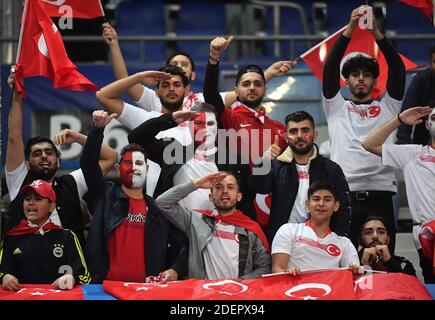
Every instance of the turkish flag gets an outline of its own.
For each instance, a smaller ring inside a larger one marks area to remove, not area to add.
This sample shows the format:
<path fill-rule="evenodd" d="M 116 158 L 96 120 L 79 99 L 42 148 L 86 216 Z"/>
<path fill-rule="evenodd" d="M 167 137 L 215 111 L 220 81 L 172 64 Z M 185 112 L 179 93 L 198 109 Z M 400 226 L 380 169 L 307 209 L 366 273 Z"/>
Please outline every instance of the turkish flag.
<path fill-rule="evenodd" d="M 271 204 L 272 198 L 272 194 L 270 193 L 268 194 L 256 194 L 256 195 L 253 201 L 254 208 L 256 212 L 256 218 L 257 222 L 262 228 L 266 228 L 269 222 Z"/>
<path fill-rule="evenodd" d="M 433 20 L 433 15 L 434 9 L 432 0 L 398 0 L 411 6 L 413 6 L 419 8 L 432 22 Z"/>
<path fill-rule="evenodd" d="M 357 300 L 432 300 L 432 297 L 426 288 L 415 276 L 411 276 L 403 273 L 389 273 L 385 274 L 372 274 L 363 276 L 355 281 L 355 295 Z"/>
<path fill-rule="evenodd" d="M 16 292 L 3 289 L 3 286 L 0 286 L 0 300 L 84 300 L 84 296 L 82 290 L 82 285 L 76 285 L 73 289 L 69 290 L 63 290 L 55 289 L 54 285 L 42 284 L 20 284 L 21 289 Z"/>
<path fill-rule="evenodd" d="M 423 253 L 426 257 L 428 259 L 432 261 L 433 267 L 433 272 L 435 275 L 435 242 L 434 244 L 435 238 L 435 221 L 431 221 L 429 222 L 424 224 L 419 234 L 419 240 L 422 247 Z"/>
<path fill-rule="evenodd" d="M 386 61 L 372 34 L 366 29 L 360 29 L 358 25 L 354 31 L 350 41 L 342 59 L 340 67 L 350 58 L 360 53 L 378 60 L 380 73 L 377 82 L 377 86 L 373 92 L 373 96 L 376 100 L 386 90 L 386 86 L 388 74 L 388 66 Z M 323 79 L 323 67 L 326 59 L 332 47 L 337 39 L 343 32 L 347 26 L 346 26 L 341 29 L 312 48 L 300 56 L 313 72 L 316 78 L 322 81 Z M 416 64 L 402 55 L 400 55 L 407 71 L 419 67 Z M 343 77 L 341 76 L 340 86 L 345 86 L 346 85 Z"/>
<path fill-rule="evenodd" d="M 41 6 L 48 15 L 52 17 L 65 17 L 84 18 L 86 19 L 99 17 L 104 16 L 104 12 L 99 0 L 40 0 Z"/>
<path fill-rule="evenodd" d="M 25 96 L 23 81 L 24 77 L 42 76 L 46 77 L 54 82 L 54 87 L 67 89 L 75 91 L 97 91 L 98 89 L 93 83 L 77 71 L 77 67 L 69 60 L 64 47 L 61 35 L 56 26 L 47 14 L 42 9 L 39 1 L 27 1 L 24 9 L 20 37 L 20 43 L 18 51 L 18 57 L 16 65 L 16 87 L 18 92 Z"/>
<path fill-rule="evenodd" d="M 288 274 L 282 275 L 274 275 L 260 279 L 244 280 L 223 279 L 215 280 L 200 280 L 192 279 L 172 282 L 165 284 L 147 283 L 127 283 L 112 281 L 104 281 L 103 287 L 106 292 L 120 299 L 127 300 L 274 300 L 278 299 L 285 300 L 320 300 L 343 299 L 354 299 L 353 282 L 351 270 L 335 270 L 333 271 L 308 272 L 296 277 Z"/>

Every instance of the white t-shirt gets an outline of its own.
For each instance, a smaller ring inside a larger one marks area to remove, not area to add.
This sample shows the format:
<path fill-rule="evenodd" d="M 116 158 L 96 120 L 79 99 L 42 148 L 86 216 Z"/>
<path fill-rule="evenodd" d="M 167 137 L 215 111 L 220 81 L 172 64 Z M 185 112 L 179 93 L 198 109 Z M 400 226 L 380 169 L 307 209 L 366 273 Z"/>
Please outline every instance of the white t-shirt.
<path fill-rule="evenodd" d="M 238 278 L 239 250 L 239 239 L 238 234 L 235 233 L 235 226 L 219 223 L 216 223 L 216 228 L 213 233 L 212 239 L 208 242 L 203 252 L 203 256 L 206 270 L 206 278 L 211 280 L 215 279 L 228 278 L 234 279 Z"/>
<path fill-rule="evenodd" d="M 8 188 L 11 201 L 15 199 L 18 194 L 26 176 L 28 172 L 27 168 L 24 161 L 16 169 L 10 172 L 9 173 L 6 169 L 5 172 L 6 183 Z M 73 177 L 76 183 L 77 187 L 78 195 L 80 199 L 85 195 L 88 190 L 87 186 L 82 170 L 78 169 L 70 173 Z M 62 226 L 57 209 L 57 206 L 51 214 L 49 218 L 53 223 L 57 225 Z"/>
<path fill-rule="evenodd" d="M 420 224 L 413 227 L 413 232 L 414 239 L 417 249 L 421 248 L 418 237 L 422 224 L 435 220 L 435 151 L 431 146 L 411 145 L 388 145 L 384 144 L 382 147 L 382 164 L 399 169 L 403 171 L 409 207 L 414 224 Z"/>
<path fill-rule="evenodd" d="M 298 191 L 288 222 L 293 223 L 304 223 L 308 217 L 308 213 L 305 204 L 307 198 L 307 194 L 309 186 L 309 164 L 305 165 L 296 164 L 297 174 L 298 172 L 299 184 Z"/>
<path fill-rule="evenodd" d="M 162 113 L 154 111 L 147 111 L 124 102 L 123 110 L 121 114 L 117 119 L 121 124 L 132 130 L 136 128 L 144 122 L 150 119 L 158 117 L 162 115 Z M 188 145 L 192 143 L 192 138 L 188 127 L 186 125 L 174 127 L 160 132 L 156 135 L 156 139 L 165 138 L 173 138 L 180 142 L 183 145 Z M 146 183 L 146 191 L 149 196 L 153 196 L 159 177 L 161 170 L 160 165 L 148 159 L 147 163 L 149 167 L 148 169 Z"/>
<path fill-rule="evenodd" d="M 340 165 L 346 177 L 351 191 L 361 191 L 368 190 L 397 192 L 395 175 L 393 169 L 382 165 L 380 157 L 364 150 L 361 144 L 370 132 L 388 120 L 397 115 L 400 110 L 402 102 L 394 99 L 387 93 L 380 101 L 375 100 L 370 104 L 355 104 L 351 101 L 346 101 L 342 96 L 339 91 L 335 97 L 328 99 L 322 96 L 323 106 L 328 123 L 328 130 L 331 143 L 330 147 L 331 151 L 331 159 Z M 386 143 L 393 144 L 393 137 L 392 135 L 387 139 Z"/>
<path fill-rule="evenodd" d="M 332 231 L 322 239 L 318 237 L 310 225 L 309 220 L 305 223 L 298 223 L 300 224 L 289 223 L 282 225 L 274 237 L 272 244 L 272 254 L 280 253 L 284 253 L 290 256 L 288 268 L 298 267 L 302 270 L 322 268 L 331 268 L 346 267 L 351 263 L 359 265 L 359 261 L 357 251 L 348 238 L 339 236 Z"/>
<path fill-rule="evenodd" d="M 155 91 L 143 85 L 143 91 L 141 96 L 138 101 L 135 101 L 140 107 L 148 111 L 162 112 L 162 105 L 159 98 L 157 96 Z M 188 95 L 184 97 L 183 106 L 183 110 L 188 111 L 195 105 L 206 101 L 204 98 L 203 93 L 195 93 L 191 90 Z M 227 92 L 221 92 L 220 94 L 224 103 Z"/>
<path fill-rule="evenodd" d="M 219 171 L 215 163 L 216 162 L 212 162 L 194 158 L 192 158 L 183 165 L 177 172 L 174 177 L 173 181 L 175 186 L 180 185 L 197 178 L 202 177 L 209 174 L 218 172 Z M 179 204 L 184 207 L 191 209 L 196 209 L 209 210 L 214 209 L 214 205 L 209 199 L 210 189 L 203 189 L 202 188 L 191 192 L 188 196 L 183 199 L 179 201 Z"/>

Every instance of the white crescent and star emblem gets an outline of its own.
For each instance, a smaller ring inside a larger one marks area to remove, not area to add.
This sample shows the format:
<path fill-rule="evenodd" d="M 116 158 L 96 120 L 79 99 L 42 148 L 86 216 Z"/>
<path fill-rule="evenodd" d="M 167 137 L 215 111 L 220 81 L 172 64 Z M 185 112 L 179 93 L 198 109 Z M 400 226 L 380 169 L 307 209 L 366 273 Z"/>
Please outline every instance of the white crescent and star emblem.
<path fill-rule="evenodd" d="M 44 35 L 42 32 L 38 40 L 38 49 L 40 52 L 42 54 L 48 58 L 50 58 L 50 57 L 45 39 Z M 52 26 L 52 31 L 53 29 L 54 33 L 58 32 L 58 29 L 54 23 Z"/>
<path fill-rule="evenodd" d="M 332 290 L 330 286 L 325 284 L 317 283 L 304 283 L 306 284 L 301 284 L 293 287 L 286 291 L 285 294 L 286 295 L 290 297 L 294 297 L 299 298 L 305 300 L 316 300 L 321 297 L 330 294 Z M 292 295 L 295 293 L 306 289 L 322 289 L 325 293 L 321 296 L 312 296 L 310 295 L 302 296 Z"/>
<path fill-rule="evenodd" d="M 42 1 L 55 6 L 60 6 L 64 4 L 67 0 L 42 0 Z"/>
<path fill-rule="evenodd" d="M 166 284 L 148 283 L 127 283 L 129 282 L 123 284 L 126 287 L 133 287 L 137 290 L 135 291 L 145 291 L 152 290 L 154 286 L 155 287 L 157 287 L 164 288 L 169 286 Z"/>
<path fill-rule="evenodd" d="M 225 279 L 227 280 L 224 280 L 212 283 L 207 283 L 203 285 L 203 288 L 206 289 L 212 289 L 217 291 L 222 294 L 230 295 L 234 295 L 242 293 L 248 290 L 248 286 L 235 281 L 230 279 Z M 217 288 L 211 288 L 221 286 L 227 284 L 232 284 L 236 285 L 240 287 L 240 291 L 236 292 L 232 292 L 222 291 Z"/>

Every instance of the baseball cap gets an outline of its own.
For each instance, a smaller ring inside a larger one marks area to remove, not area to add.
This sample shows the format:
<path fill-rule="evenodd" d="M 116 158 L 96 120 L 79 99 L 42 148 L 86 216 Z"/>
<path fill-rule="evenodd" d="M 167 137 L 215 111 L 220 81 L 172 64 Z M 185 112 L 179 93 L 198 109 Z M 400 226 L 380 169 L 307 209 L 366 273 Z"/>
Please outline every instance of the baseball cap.
<path fill-rule="evenodd" d="M 30 190 L 34 190 L 34 192 L 40 196 L 40 197 L 48 199 L 53 202 L 56 202 L 56 195 L 50 183 L 47 182 L 39 179 L 34 181 L 30 184 L 23 186 L 21 190 L 20 191 L 20 195 L 24 195 L 25 194 Z"/>
<path fill-rule="evenodd" d="M 240 67 L 236 77 L 236 85 L 237 85 L 241 77 L 246 73 L 253 72 L 257 73 L 261 75 L 264 81 L 265 81 L 265 78 L 263 70 L 257 65 L 253 64 L 249 65 L 248 65 Z"/>

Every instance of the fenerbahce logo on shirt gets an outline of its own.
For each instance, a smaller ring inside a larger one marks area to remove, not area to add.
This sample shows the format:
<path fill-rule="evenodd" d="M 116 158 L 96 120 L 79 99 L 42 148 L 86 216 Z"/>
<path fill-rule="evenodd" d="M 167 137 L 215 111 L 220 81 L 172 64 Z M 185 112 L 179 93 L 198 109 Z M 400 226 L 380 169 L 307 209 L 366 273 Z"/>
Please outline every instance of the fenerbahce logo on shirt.
<path fill-rule="evenodd" d="M 54 244 L 53 255 L 58 258 L 62 257 L 63 255 L 63 248 L 64 246 L 60 244 Z"/>

